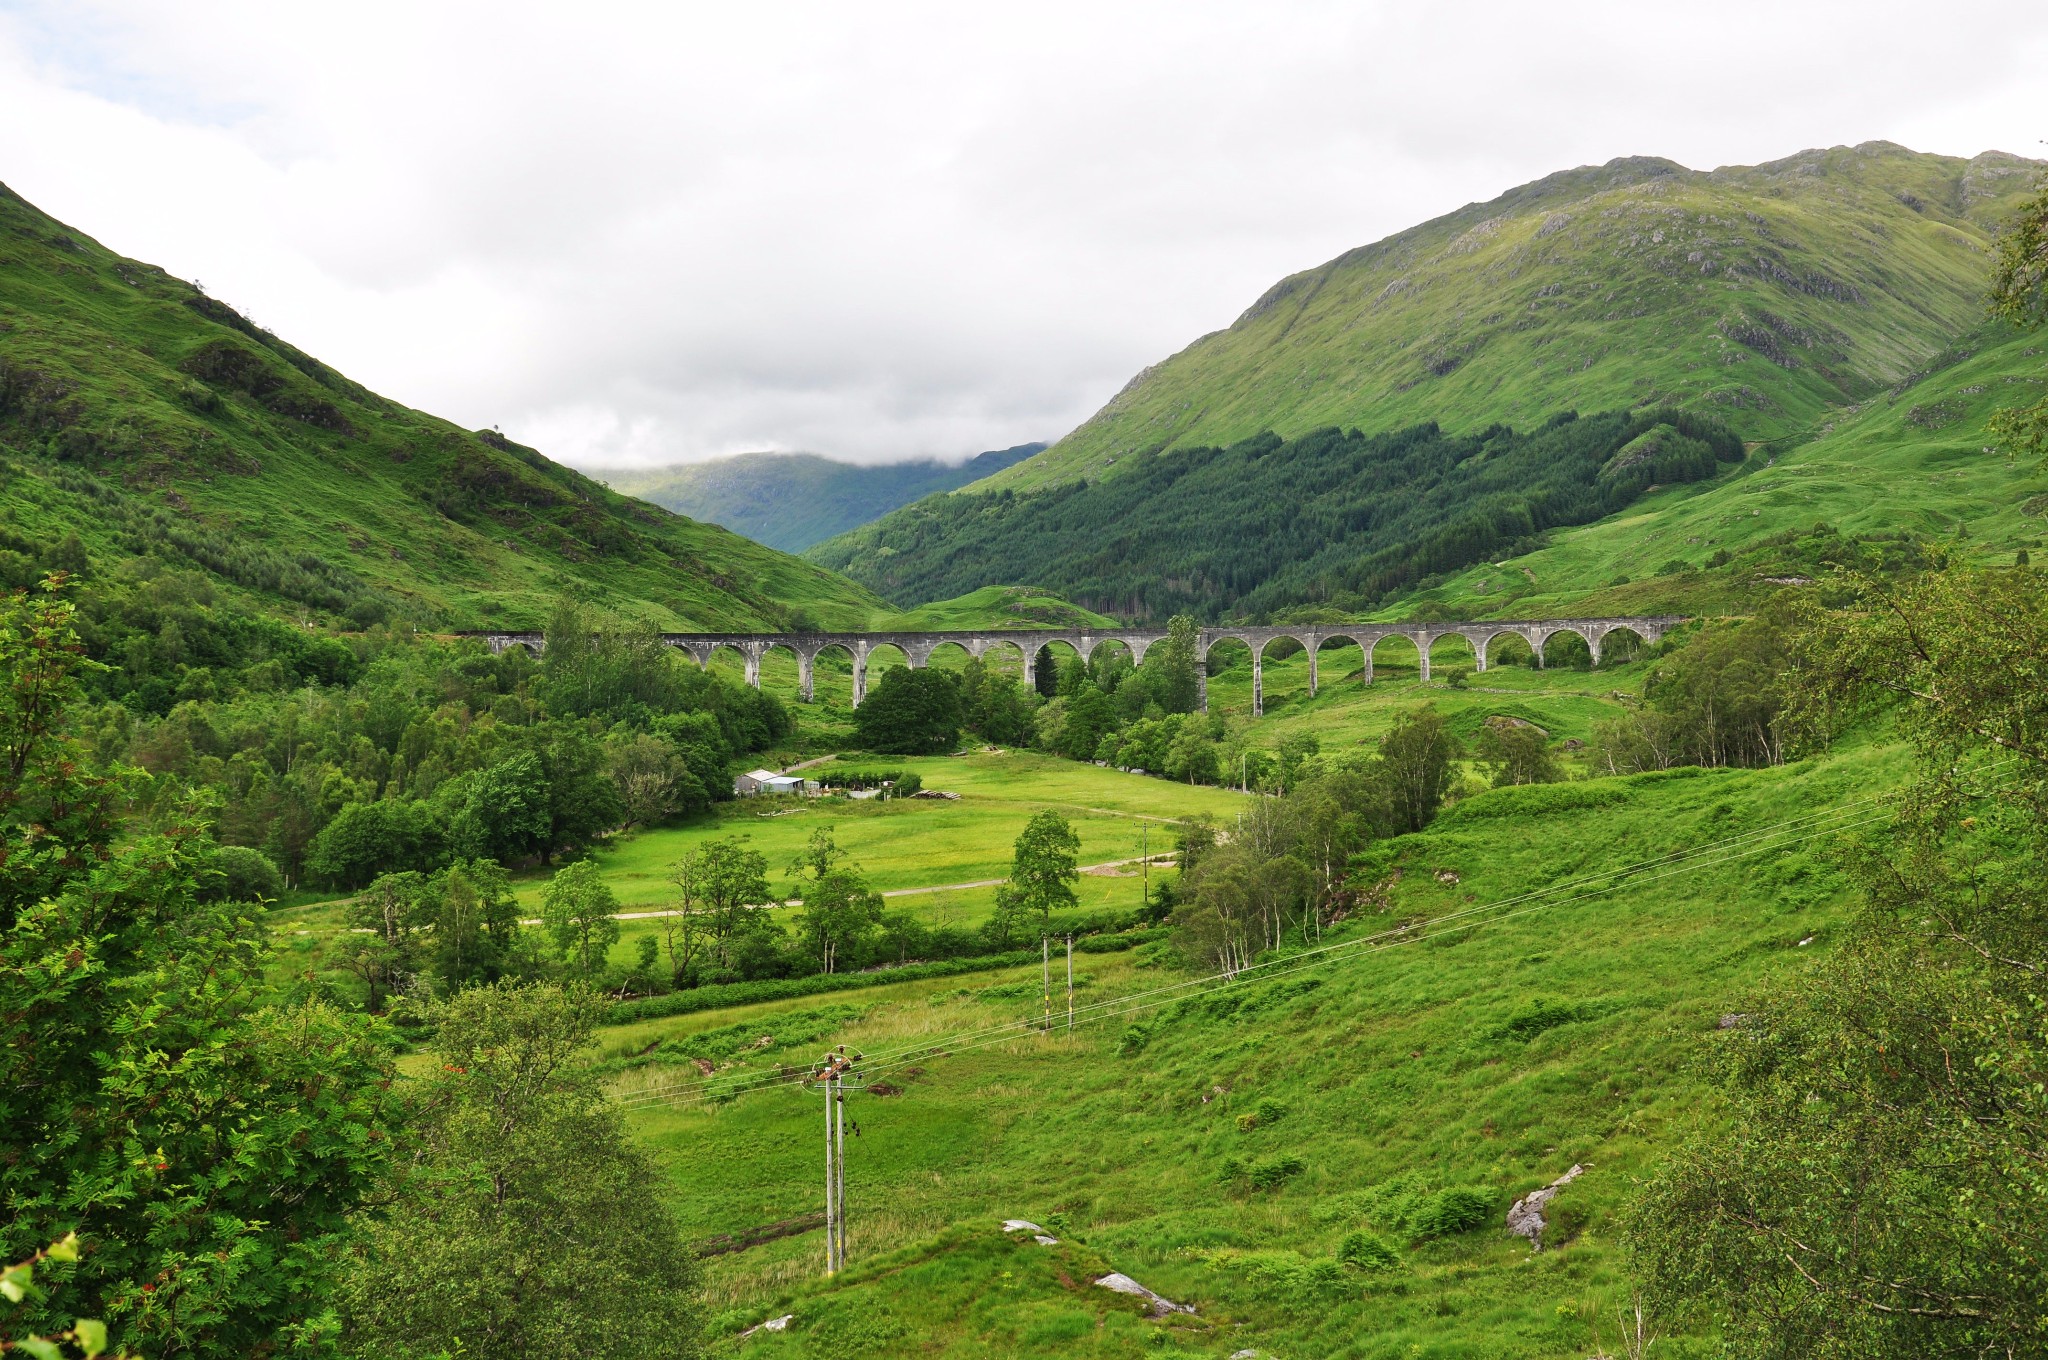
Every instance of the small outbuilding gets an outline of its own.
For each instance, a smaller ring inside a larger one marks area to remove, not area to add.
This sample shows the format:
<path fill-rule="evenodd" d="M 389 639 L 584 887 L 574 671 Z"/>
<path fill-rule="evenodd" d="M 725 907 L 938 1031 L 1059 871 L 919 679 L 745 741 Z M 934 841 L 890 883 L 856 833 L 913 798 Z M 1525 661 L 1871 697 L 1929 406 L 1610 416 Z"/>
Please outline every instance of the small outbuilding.
<path fill-rule="evenodd" d="M 785 778 L 776 772 L 764 769 L 756 769 L 734 778 L 733 790 L 735 797 L 748 797 L 767 791 L 766 786 L 775 781 Z"/>

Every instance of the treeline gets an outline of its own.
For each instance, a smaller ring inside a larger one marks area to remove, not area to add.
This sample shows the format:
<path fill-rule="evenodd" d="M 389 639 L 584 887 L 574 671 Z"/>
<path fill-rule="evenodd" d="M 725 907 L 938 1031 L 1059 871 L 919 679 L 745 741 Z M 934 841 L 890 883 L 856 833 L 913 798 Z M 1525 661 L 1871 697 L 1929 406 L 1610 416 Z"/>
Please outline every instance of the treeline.
<path fill-rule="evenodd" d="M 564 865 L 541 887 L 539 927 L 523 925 L 507 876 L 491 859 L 464 860 L 436 872 L 404 871 L 379 875 L 345 907 L 349 930 L 336 937 L 326 972 L 306 975 L 284 987 L 287 993 L 390 1014 L 411 1027 L 426 1021 L 439 999 L 466 988 L 505 982 L 572 982 L 635 1001 L 633 1014 L 680 1014 L 720 1004 L 833 989 L 830 977 L 877 969 L 991 959 L 1051 933 L 1119 943 L 1123 932 L 1155 922 L 1163 909 L 1149 903 L 1134 911 L 1082 913 L 1076 895 L 1078 838 L 1064 818 L 1048 810 L 1035 816 L 1018 839 L 1011 871 L 989 920 L 973 928 L 929 924 L 912 910 L 892 910 L 826 828 L 815 832 L 801 854 L 788 864 L 774 864 L 742 834 L 702 841 L 667 867 L 658 911 L 630 961 L 612 961 L 622 934 L 619 900 L 593 861 L 584 858 Z M 213 896 L 236 896 L 233 846 L 215 851 Z M 773 909 L 794 899 L 794 910 Z"/>
<path fill-rule="evenodd" d="M 1591 522 L 1625 506 L 1652 485 L 1700 480 L 1745 457 L 1740 438 L 1712 417 L 1669 408 L 1579 416 L 1566 412 L 1528 433 L 1497 424 L 1473 435 L 1450 435 L 1431 423 L 1384 435 L 1326 428 L 1289 440 L 1267 432 L 1231 446 L 1154 453 L 1098 483 L 1068 485 L 1030 494 L 947 495 L 928 498 L 810 552 L 815 559 L 907 604 L 947 598 L 993 580 L 1026 580 L 1098 609 L 1133 618 L 1254 616 L 1307 601 L 1358 610 L 1420 580 L 1516 552 L 1547 529 Z"/>
<path fill-rule="evenodd" d="M 733 762 L 790 736 L 793 720 L 780 700 L 690 664 L 654 637 L 565 602 L 550 620 L 542 659 L 516 648 L 494 657 L 480 643 L 443 641 L 384 626 L 343 638 L 235 607 L 202 574 L 143 559 L 99 571 L 74 537 L 43 549 L 0 540 L 0 584 L 19 589 L 46 569 L 69 574 L 77 641 L 92 664 L 79 679 L 88 709 L 79 719 L 98 759 L 156 774 L 155 798 L 202 790 L 218 838 L 252 853 L 238 861 L 252 888 L 270 896 L 295 885 L 359 889 L 382 873 L 437 871 L 484 858 L 509 866 L 580 851 L 614 830 L 704 809 L 730 796 Z"/>

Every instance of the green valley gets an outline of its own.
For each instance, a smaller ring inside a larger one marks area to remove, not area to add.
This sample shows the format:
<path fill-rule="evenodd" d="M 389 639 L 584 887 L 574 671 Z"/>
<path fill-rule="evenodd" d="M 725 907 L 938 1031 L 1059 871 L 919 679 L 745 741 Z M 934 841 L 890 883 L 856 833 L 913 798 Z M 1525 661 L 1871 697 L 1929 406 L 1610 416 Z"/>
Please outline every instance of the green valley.
<path fill-rule="evenodd" d="M 971 485 L 896 504 L 931 467 L 863 478 L 794 458 L 601 481 L 377 396 L 209 297 L 0 194 L 0 1349 L 43 1357 L 1148 1357 L 1219 1360 L 1881 1359 L 2040 1354 L 2048 1195 L 2048 880 L 2047 471 L 2021 420 L 2048 387 L 2048 194 L 2041 163 L 1994 153 L 1963 161 L 1870 143 L 1704 173 L 1643 157 L 1553 175 L 1283 280 L 1236 322 L 1147 372 L 1068 438 Z M 1645 630 L 1385 638 L 1203 643 L 1202 623 L 1618 619 Z M 874 637 L 795 656 L 831 633 L 1028 629 L 1019 648 Z M 724 640 L 702 666 L 663 632 L 812 635 Z M 742 522 L 757 541 L 620 494 L 630 490 Z M 826 1224 L 839 1216 L 850 1255 L 829 1273 Z"/>

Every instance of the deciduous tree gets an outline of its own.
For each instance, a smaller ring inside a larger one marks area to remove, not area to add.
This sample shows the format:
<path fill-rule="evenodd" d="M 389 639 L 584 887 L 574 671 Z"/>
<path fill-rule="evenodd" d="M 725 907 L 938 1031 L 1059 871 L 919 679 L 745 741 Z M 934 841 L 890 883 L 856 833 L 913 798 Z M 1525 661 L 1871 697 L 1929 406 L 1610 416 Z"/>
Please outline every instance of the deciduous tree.
<path fill-rule="evenodd" d="M 594 862 L 586 860 L 566 865 L 555 874 L 541 891 L 542 920 L 561 957 L 587 977 L 602 971 L 610 948 L 620 937 L 620 926 L 614 914 L 618 909 L 617 899 Z"/>
<path fill-rule="evenodd" d="M 619 1113 L 579 1058 L 603 1013 L 603 1001 L 588 990 L 502 984 L 464 991 L 441 1013 L 434 1046 L 439 1068 L 421 1083 L 404 1149 L 408 1156 L 390 1208 L 359 1219 L 342 1291 L 345 1347 L 355 1356 L 412 1360 L 445 1355 L 458 1344 L 465 1354 L 534 1360 L 572 1355 L 600 1360 L 686 1360 L 699 1354 L 698 1270 L 692 1253 L 654 1186 L 659 1174 L 628 1139 Z"/>

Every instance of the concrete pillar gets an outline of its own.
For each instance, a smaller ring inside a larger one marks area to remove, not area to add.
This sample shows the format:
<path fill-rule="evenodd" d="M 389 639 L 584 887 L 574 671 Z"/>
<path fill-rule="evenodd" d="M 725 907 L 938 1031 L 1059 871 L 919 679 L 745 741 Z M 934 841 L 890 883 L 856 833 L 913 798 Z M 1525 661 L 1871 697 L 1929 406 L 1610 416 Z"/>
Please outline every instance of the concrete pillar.
<path fill-rule="evenodd" d="M 1262 686 L 1262 663 L 1263 645 L 1253 647 L 1252 688 L 1254 717 L 1263 715 Z"/>
<path fill-rule="evenodd" d="M 1487 670 L 1487 652 L 1490 640 L 1486 638 L 1472 638 L 1475 658 L 1475 671 L 1482 674 Z"/>
<path fill-rule="evenodd" d="M 1600 633 L 1588 639 L 1588 645 L 1591 657 L 1591 663 L 1593 668 L 1597 669 L 1600 663 L 1601 653 L 1601 644 L 1604 639 L 1605 633 Z"/>
<path fill-rule="evenodd" d="M 1206 715 L 1208 711 L 1208 692 L 1206 665 L 1206 657 L 1197 661 L 1198 711 Z"/>
<path fill-rule="evenodd" d="M 865 687 L 866 655 L 864 651 L 856 654 L 853 661 L 853 675 L 852 706 L 857 708 L 865 698 Z"/>
<path fill-rule="evenodd" d="M 1430 678 L 1430 656 L 1429 645 L 1432 639 L 1426 634 L 1417 638 L 1417 644 L 1419 660 L 1419 678 L 1421 682 L 1426 684 Z"/>
<path fill-rule="evenodd" d="M 1545 664 L 1543 652 L 1543 645 L 1547 640 L 1547 635 L 1539 635 L 1532 644 L 1535 655 L 1536 668 L 1540 670 L 1545 669 Z"/>
<path fill-rule="evenodd" d="M 760 689 L 760 674 L 761 652 L 759 646 L 748 648 L 745 654 L 745 677 L 747 684 L 756 689 Z"/>
<path fill-rule="evenodd" d="M 1373 638 L 1363 641 L 1363 665 L 1362 669 L 1363 683 L 1369 687 L 1374 681 L 1374 668 L 1373 645 L 1378 639 Z"/>
<path fill-rule="evenodd" d="M 1317 649 L 1315 645 L 1310 645 L 1308 653 L 1308 687 L 1309 697 L 1314 698 L 1317 692 Z"/>
<path fill-rule="evenodd" d="M 799 652 L 798 657 L 801 701 L 808 704 L 814 701 L 814 654 Z"/>

